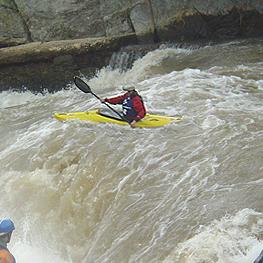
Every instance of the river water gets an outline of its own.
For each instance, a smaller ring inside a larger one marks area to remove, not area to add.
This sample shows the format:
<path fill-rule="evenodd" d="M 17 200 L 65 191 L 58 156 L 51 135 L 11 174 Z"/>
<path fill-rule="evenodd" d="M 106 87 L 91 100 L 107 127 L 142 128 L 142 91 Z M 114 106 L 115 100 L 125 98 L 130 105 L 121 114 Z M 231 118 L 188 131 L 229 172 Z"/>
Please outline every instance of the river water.
<path fill-rule="evenodd" d="M 144 99 L 148 111 L 169 115 L 184 115 L 183 121 L 155 129 L 139 129 L 109 124 L 94 125 L 90 123 L 78 121 L 60 122 L 51 117 L 54 112 L 83 111 L 101 106 L 100 102 L 90 94 L 85 94 L 72 85 L 56 93 L 34 94 L 29 91 L 22 92 L 4 91 L 0 93 L 0 150 L 1 184 L 0 217 L 11 217 L 17 225 L 9 247 L 20 263 L 33 262 L 134 263 L 252 263 L 263 247 L 263 40 L 252 39 L 218 44 L 193 49 L 162 46 L 136 61 L 130 70 L 123 72 L 106 67 L 98 72 L 97 76 L 87 82 L 96 94 L 102 97 L 120 94 L 122 85 L 134 82 Z"/>

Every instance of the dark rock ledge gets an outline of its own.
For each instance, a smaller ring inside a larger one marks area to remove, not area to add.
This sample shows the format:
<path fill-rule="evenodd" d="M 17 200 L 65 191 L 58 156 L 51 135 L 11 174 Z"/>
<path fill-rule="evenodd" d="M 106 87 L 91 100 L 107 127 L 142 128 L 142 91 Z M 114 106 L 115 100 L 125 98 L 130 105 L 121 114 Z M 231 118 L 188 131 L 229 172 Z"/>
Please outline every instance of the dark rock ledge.
<path fill-rule="evenodd" d="M 123 46 L 138 43 L 135 34 L 127 34 L 129 35 L 107 38 L 92 38 L 68 40 L 54 41 L 41 43 L 40 41 L 18 46 L 0 49 L 0 90 L 27 88 L 31 90 L 38 91 L 46 89 L 50 91 L 60 90 L 73 80 L 74 75 L 83 74 L 90 77 L 98 69 L 108 64 L 113 52 L 118 50 Z"/>

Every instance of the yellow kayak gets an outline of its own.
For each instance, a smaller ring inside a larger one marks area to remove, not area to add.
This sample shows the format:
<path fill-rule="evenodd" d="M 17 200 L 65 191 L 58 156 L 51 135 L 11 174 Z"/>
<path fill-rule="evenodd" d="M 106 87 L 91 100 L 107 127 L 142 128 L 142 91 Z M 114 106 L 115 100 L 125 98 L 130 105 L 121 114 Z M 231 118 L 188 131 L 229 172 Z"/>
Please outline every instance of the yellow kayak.
<path fill-rule="evenodd" d="M 59 113 L 54 113 L 53 117 L 61 121 L 66 121 L 72 119 L 76 119 L 93 122 L 94 123 L 111 123 L 121 125 L 129 125 L 129 123 L 123 120 L 115 113 L 111 111 L 106 109 L 100 110 L 96 109 L 98 110 L 94 110 L 85 112 Z M 147 128 L 159 127 L 164 126 L 173 122 L 177 122 L 182 120 L 182 116 L 175 116 L 175 117 L 159 115 L 155 114 L 146 114 L 146 115 L 143 119 L 136 123 L 136 127 Z"/>

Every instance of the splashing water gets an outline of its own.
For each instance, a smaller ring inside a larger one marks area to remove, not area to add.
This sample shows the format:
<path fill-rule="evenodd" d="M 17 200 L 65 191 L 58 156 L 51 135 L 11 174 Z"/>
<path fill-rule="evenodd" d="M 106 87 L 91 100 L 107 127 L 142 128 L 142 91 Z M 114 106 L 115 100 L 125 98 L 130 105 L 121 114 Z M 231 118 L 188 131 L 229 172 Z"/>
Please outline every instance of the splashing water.
<path fill-rule="evenodd" d="M 11 217 L 17 225 L 9 247 L 19 262 L 77 262 L 156 263 L 253 262 L 262 248 L 263 219 L 262 187 L 263 105 L 262 101 L 263 51 L 261 40 L 234 42 L 205 47 L 194 50 L 171 48 L 155 50 L 135 62 L 132 68 L 126 72 L 104 68 L 92 80 L 87 80 L 93 91 L 101 97 L 112 96 L 121 93 L 121 86 L 130 83 L 135 83 L 146 104 L 148 111 L 169 115 L 183 114 L 184 121 L 156 129 L 136 129 L 108 124 L 94 125 L 88 122 L 74 121 L 61 123 L 51 117 L 54 112 L 83 111 L 101 106 L 100 102 L 89 94 L 84 94 L 75 87 L 52 94 L 36 95 L 28 91 L 19 93 L 10 91 L 0 93 L 0 128 L 1 138 L 0 147 L 1 187 L 2 191 L 0 217 Z"/>

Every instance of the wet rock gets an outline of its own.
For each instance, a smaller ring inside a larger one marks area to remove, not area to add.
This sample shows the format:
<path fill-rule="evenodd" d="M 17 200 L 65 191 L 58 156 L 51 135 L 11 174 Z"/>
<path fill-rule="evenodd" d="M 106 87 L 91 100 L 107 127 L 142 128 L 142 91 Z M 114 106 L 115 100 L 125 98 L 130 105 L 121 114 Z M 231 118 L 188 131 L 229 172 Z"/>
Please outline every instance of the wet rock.
<path fill-rule="evenodd" d="M 114 38 L 95 38 L 71 40 L 57 41 L 48 42 L 44 43 L 38 42 L 7 48 L 0 49 L 0 86 L 1 90 L 23 87 L 36 91 L 42 91 L 46 89 L 50 91 L 58 90 L 66 87 L 66 85 L 72 81 L 74 75 L 83 74 L 87 76 L 93 76 L 97 69 L 109 64 L 110 59 L 113 52 L 118 50 L 129 43 L 136 43 L 136 36 L 133 34 L 123 36 Z"/>

